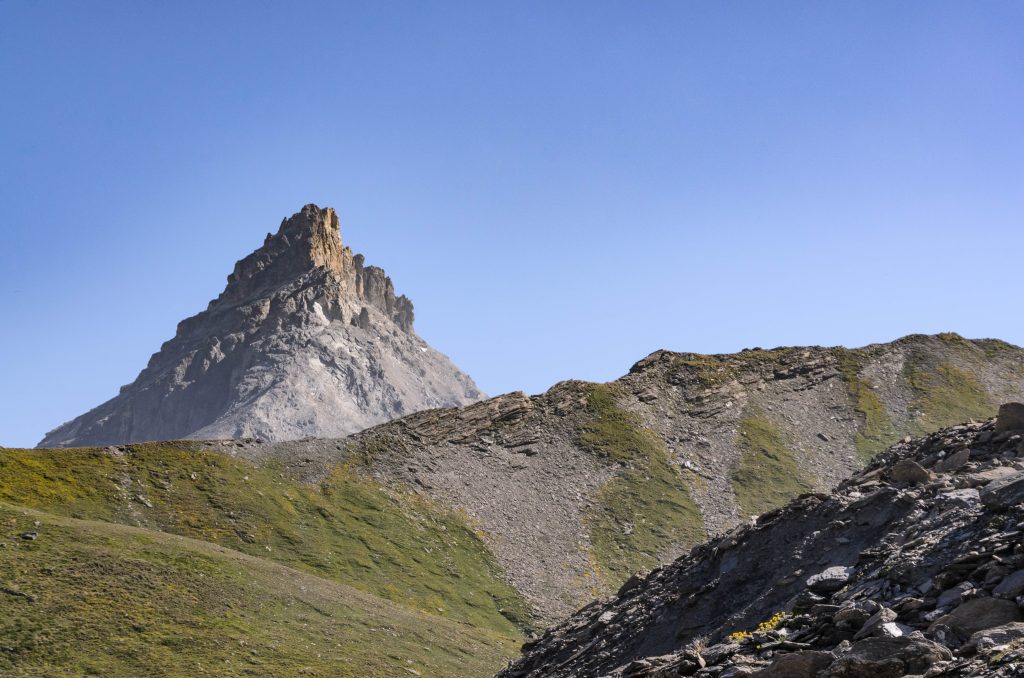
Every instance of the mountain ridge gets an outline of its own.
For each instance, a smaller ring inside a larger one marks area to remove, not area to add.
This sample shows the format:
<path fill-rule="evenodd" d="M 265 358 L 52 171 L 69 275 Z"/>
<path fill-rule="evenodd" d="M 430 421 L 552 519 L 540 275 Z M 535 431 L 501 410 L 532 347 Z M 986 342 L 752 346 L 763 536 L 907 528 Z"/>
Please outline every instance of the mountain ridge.
<path fill-rule="evenodd" d="M 621 379 L 602 384 L 565 380 L 539 395 L 507 394 L 464 406 L 419 411 L 344 437 L 267 442 L 246 438 L 48 450 L 0 450 L 0 501 L 66 516 L 123 523 L 207 541 L 351 586 L 426 613 L 500 634 L 481 638 L 491 667 L 521 633 L 568 618 L 581 620 L 607 596 L 631 589 L 711 537 L 714 543 L 774 517 L 793 496 L 824 497 L 872 458 L 881 444 L 909 450 L 907 439 L 925 426 L 990 418 L 997 402 L 1024 398 L 1024 349 L 1000 342 L 945 335 L 913 336 L 861 348 L 787 347 L 714 356 L 657 351 L 636 362 Z M 23 572 L 13 589 L 33 595 L 50 590 L 43 572 Z M 368 651 L 399 676 L 404 662 L 377 645 Z M 751 629 L 762 619 L 760 608 L 734 620 L 737 630 Z M 20 540 L 17 530 L 32 529 L 20 519 L 9 521 L 9 541 Z M 359 643 L 362 631 L 349 627 L 339 641 Z M 38 629 L 61 628 L 59 620 L 39 617 Z M 433 661 L 431 646 L 408 659 Z M 466 666 L 445 675 L 479 675 Z M 210 636 L 235 638 L 209 625 Z M 97 620 L 112 611 L 100 603 Z M 685 652 L 671 661 L 690 662 Z M 40 528 L 39 541 L 53 538 Z M 526 647 L 548 651 L 548 643 Z"/>
<path fill-rule="evenodd" d="M 538 395 L 506 394 L 461 408 L 421 411 L 340 439 L 293 441 L 264 445 L 254 441 L 222 444 L 234 454 L 282 463 L 298 476 L 316 482 L 341 456 L 356 455 L 374 477 L 400 483 L 465 512 L 475 520 L 511 581 L 545 620 L 556 620 L 594 597 L 612 591 L 636 571 L 650 569 L 681 554 L 709 535 L 719 534 L 808 490 L 827 491 L 892 443 L 932 427 L 991 417 L 998 402 L 1024 398 L 1024 349 L 996 340 L 968 340 L 953 334 L 917 335 L 861 348 L 787 347 L 713 356 L 657 351 L 636 363 L 626 375 L 606 385 L 567 380 Z"/>

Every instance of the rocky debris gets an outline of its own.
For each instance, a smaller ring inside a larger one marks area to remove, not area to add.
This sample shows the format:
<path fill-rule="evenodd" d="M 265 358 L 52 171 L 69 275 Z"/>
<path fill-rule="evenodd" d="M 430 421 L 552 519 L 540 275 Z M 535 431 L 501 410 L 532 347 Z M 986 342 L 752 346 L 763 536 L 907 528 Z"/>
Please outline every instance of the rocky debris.
<path fill-rule="evenodd" d="M 164 344 L 133 383 L 123 387 L 118 396 L 46 435 L 39 447 L 87 446 L 186 438 L 257 438 L 269 441 L 344 435 L 419 410 L 468 404 L 484 397 L 469 378 L 413 332 L 413 304 L 404 296 L 397 296 L 390 278 L 378 267 L 364 265 L 364 258 L 341 244 L 338 218 L 333 209 L 308 205 L 282 223 L 277 233 L 267 235 L 264 245 L 237 263 L 223 292 L 204 311 L 179 323 L 176 336 Z"/>
<path fill-rule="evenodd" d="M 994 421 L 950 427 L 923 438 L 898 443 L 830 494 L 809 494 L 703 545 L 620 592 L 616 597 L 595 602 L 523 647 L 523 656 L 498 675 L 504 678 L 591 676 L 628 677 L 698 676 L 703 677 L 897 678 L 903 676 L 1024 676 L 1024 497 L 1009 489 L 1024 481 L 1024 429 L 1001 429 Z M 990 479 L 972 499 L 970 493 L 979 476 Z"/>

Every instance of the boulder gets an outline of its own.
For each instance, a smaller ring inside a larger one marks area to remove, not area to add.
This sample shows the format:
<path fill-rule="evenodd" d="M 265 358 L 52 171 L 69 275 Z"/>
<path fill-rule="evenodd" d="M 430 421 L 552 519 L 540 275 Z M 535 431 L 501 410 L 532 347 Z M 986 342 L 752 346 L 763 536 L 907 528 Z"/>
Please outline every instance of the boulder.
<path fill-rule="evenodd" d="M 1018 473 L 1016 476 L 1002 480 L 998 480 L 990 483 L 980 490 L 980 498 L 984 505 L 991 508 L 1006 508 L 1024 502 L 1024 473 Z"/>
<path fill-rule="evenodd" d="M 944 458 L 938 461 L 934 467 L 937 472 L 949 473 L 957 470 L 969 461 L 970 457 L 970 450 L 963 449 Z"/>
<path fill-rule="evenodd" d="M 995 425 L 995 432 L 999 433 L 1012 430 L 1024 430 L 1024 404 L 1017 402 L 1011 402 L 1000 405 Z"/>
<path fill-rule="evenodd" d="M 841 589 L 848 583 L 854 568 L 838 565 L 830 567 L 819 573 L 808 578 L 806 582 L 807 587 L 814 593 L 831 593 Z"/>
<path fill-rule="evenodd" d="M 906 482 L 911 483 L 920 483 L 927 482 L 931 477 L 930 472 L 916 462 L 910 459 L 903 459 L 896 464 L 892 469 L 890 473 L 890 481 L 898 483 Z"/>
<path fill-rule="evenodd" d="M 994 649 L 1024 638 L 1024 623 L 1014 622 L 974 633 L 961 649 L 968 651 L 973 650 Z"/>
<path fill-rule="evenodd" d="M 937 608 L 948 608 L 957 605 L 962 602 L 965 596 L 974 590 L 974 586 L 969 582 L 962 582 L 956 586 L 946 590 L 939 594 L 936 601 Z"/>
<path fill-rule="evenodd" d="M 835 658 L 833 653 L 829 652 L 810 650 L 804 650 L 778 656 L 770 665 L 754 674 L 754 678 L 815 678 L 822 670 L 831 665 Z"/>
<path fill-rule="evenodd" d="M 996 598 L 986 597 L 969 600 L 956 607 L 943 622 L 964 638 L 969 637 L 974 633 L 1013 622 L 1021 621 L 1022 617 L 1016 602 Z"/>
<path fill-rule="evenodd" d="M 1024 593 L 1024 570 L 1018 570 L 1003 578 L 1001 582 L 994 588 L 993 595 L 998 598 L 1012 600 Z"/>
<path fill-rule="evenodd" d="M 854 635 L 854 640 L 858 640 L 873 635 L 886 635 L 878 633 L 883 625 L 893 622 L 897 619 L 897 613 L 890 609 L 884 607 L 867 619 L 860 630 Z"/>
<path fill-rule="evenodd" d="M 946 647 L 925 639 L 905 636 L 897 638 L 870 638 L 856 642 L 847 652 L 841 655 L 826 669 L 820 674 L 821 678 L 900 678 L 909 674 L 923 674 L 936 663 L 952 659 L 952 654 Z"/>
<path fill-rule="evenodd" d="M 987 470 L 967 475 L 966 478 L 968 484 L 973 487 L 978 487 L 987 485 L 993 482 L 1000 481 L 1015 477 L 1020 474 L 1019 470 L 1011 466 L 997 466 Z"/>

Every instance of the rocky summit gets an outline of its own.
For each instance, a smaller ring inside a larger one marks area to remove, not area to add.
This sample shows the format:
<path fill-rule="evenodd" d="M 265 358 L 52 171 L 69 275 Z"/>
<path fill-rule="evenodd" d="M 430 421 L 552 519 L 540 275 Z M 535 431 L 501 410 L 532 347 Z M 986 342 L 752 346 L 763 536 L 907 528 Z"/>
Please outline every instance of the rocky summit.
<path fill-rule="evenodd" d="M 378 267 L 365 265 L 363 256 L 342 245 L 336 211 L 310 204 L 282 222 L 277 233 L 267 235 L 264 245 L 237 263 L 223 292 L 202 312 L 181 322 L 174 338 L 164 344 L 134 382 L 122 388 L 116 397 L 48 433 L 40 447 L 86 446 L 166 439 L 251 437 L 270 441 L 315 436 L 341 436 L 421 409 L 463 405 L 484 397 L 471 379 L 414 333 L 412 301 L 396 294 L 391 279 Z"/>
<path fill-rule="evenodd" d="M 693 550 L 673 563 L 626 582 L 615 597 L 593 603 L 523 647 L 524 656 L 500 674 L 502 678 L 597 676 L 661 678 L 672 676 L 788 678 L 897 678 L 903 676 L 1023 676 L 1024 668 L 1024 404 L 1006 404 L 995 420 L 956 426 L 895 445 L 830 493 L 810 492 Z"/>

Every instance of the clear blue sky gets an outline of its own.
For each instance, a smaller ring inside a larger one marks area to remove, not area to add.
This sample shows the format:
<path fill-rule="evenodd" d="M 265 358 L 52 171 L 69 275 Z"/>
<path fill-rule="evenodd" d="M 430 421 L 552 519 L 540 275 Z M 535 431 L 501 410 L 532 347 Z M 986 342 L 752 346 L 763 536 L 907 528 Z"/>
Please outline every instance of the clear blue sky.
<path fill-rule="evenodd" d="M 233 264 L 306 202 L 337 208 L 345 242 L 385 269 L 416 305 L 418 331 L 493 394 L 519 389 L 537 393 L 565 377 L 607 381 L 656 348 L 713 352 L 796 344 L 860 345 L 915 332 L 951 331 L 1024 343 L 1020 265 L 1024 225 L 1024 4 L 1017 2 L 332 2 L 0 2 L 0 445 L 34 445 L 47 430 L 111 397 L 136 375 L 180 321 L 218 295 Z"/>

